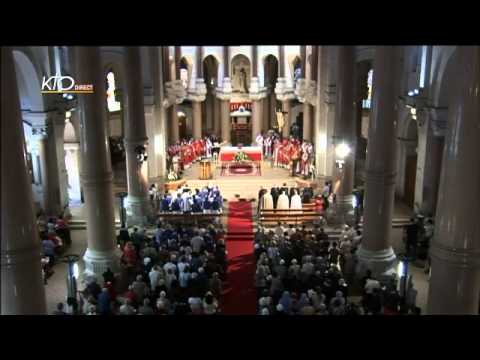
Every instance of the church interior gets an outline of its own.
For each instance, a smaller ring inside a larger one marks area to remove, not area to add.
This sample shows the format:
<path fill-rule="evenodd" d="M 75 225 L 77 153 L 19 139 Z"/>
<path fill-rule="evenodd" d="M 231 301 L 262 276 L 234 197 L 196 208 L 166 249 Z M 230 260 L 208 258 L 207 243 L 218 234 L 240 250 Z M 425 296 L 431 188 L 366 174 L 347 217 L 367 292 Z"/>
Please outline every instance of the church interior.
<path fill-rule="evenodd" d="M 1 208 L 1 315 L 469 315 L 480 314 L 480 179 L 480 46 L 331 46 L 318 45 L 176 46 L 13 46 L 1 48 Z"/>

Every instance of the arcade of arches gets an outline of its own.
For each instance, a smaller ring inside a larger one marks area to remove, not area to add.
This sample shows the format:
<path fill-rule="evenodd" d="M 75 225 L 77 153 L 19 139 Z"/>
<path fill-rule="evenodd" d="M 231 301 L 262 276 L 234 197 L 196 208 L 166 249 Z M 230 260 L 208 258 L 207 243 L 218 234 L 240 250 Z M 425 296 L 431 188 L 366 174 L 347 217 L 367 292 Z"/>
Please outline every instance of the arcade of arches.
<path fill-rule="evenodd" d="M 225 314 L 243 305 L 228 303 L 228 290 L 236 294 L 239 287 L 259 287 L 254 259 L 235 273 L 231 253 L 239 250 L 231 239 L 244 236 L 232 230 L 249 211 L 244 208 L 252 198 L 252 213 L 249 222 L 253 232 L 269 228 L 262 221 L 264 200 L 258 197 L 258 190 L 282 185 L 313 189 L 313 199 L 321 199 L 330 183 L 333 202 L 320 218 L 332 242 L 342 243 L 344 223 L 356 226 L 362 238 L 354 254 L 356 264 L 350 283 L 358 283 L 368 271 L 380 282 L 396 277 L 400 296 L 416 287 L 417 307 L 427 314 L 479 314 L 480 302 L 480 227 L 476 216 L 480 211 L 480 46 L 325 46 L 303 45 L 293 46 L 38 47 L 2 47 L 1 105 L 2 137 L 2 229 L 1 238 L 2 314 L 51 314 L 57 304 L 72 296 L 72 277 L 79 288 L 94 276 L 100 284 L 107 269 L 121 279 L 125 254 L 117 242 L 120 228 L 140 227 L 154 236 L 159 213 L 150 199 L 152 183 L 161 195 L 181 183 L 191 189 L 216 186 L 223 197 L 223 211 L 213 223 L 226 229 L 227 265 L 225 285 Z M 60 216 L 68 220 L 68 241 L 62 238 L 66 253 L 78 253 L 79 274 L 73 275 L 72 264 L 62 263 L 62 254 L 55 254 L 54 274 L 44 283 L 41 262 L 45 253 L 37 226 L 40 219 Z M 281 166 L 275 151 L 269 153 L 264 144 L 274 138 L 287 142 L 311 147 L 307 168 L 296 172 L 292 158 Z M 45 80 L 52 76 L 71 76 L 77 85 L 93 85 L 93 93 L 73 93 L 58 87 L 45 94 Z M 230 152 L 243 149 L 249 154 L 261 153 L 256 169 L 236 170 L 225 160 Z M 181 149 L 198 142 L 207 149 L 187 164 Z M 410 241 L 412 227 L 428 241 L 424 254 L 420 255 L 423 242 Z M 264 314 L 281 310 L 258 304 L 259 294 L 251 311 Z M 245 237 L 244 249 L 254 258 L 254 235 Z M 433 234 L 427 238 L 421 225 L 433 223 Z M 349 293 L 348 301 L 362 298 L 362 289 Z M 204 162 L 210 164 L 209 176 L 204 175 Z M 182 222 L 190 215 L 178 215 Z M 256 247 L 262 246 L 255 235 Z"/>

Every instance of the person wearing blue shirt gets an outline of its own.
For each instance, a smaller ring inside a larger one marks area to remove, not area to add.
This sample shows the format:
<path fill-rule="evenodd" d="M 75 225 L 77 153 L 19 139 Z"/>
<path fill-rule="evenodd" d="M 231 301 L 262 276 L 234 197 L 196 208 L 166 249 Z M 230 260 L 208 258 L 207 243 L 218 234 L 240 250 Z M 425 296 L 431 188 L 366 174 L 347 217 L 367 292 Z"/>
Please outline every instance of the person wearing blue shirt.
<path fill-rule="evenodd" d="M 171 210 L 175 212 L 180 212 L 182 208 L 182 199 L 180 194 L 178 194 L 176 199 L 172 202 L 171 206 Z"/>

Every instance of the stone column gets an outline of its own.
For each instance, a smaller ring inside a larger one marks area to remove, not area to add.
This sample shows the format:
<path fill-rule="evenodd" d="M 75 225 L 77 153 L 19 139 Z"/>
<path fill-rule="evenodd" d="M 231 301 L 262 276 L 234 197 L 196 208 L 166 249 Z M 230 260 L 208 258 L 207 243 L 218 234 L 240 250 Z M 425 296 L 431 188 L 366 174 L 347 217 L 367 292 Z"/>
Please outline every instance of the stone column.
<path fill-rule="evenodd" d="M 378 46 L 375 51 L 374 63 L 373 96 L 372 112 L 370 120 L 367 150 L 366 180 L 363 241 L 357 253 L 359 261 L 358 271 L 363 273 L 364 270 L 369 269 L 378 276 L 391 270 L 395 260 L 395 256 L 391 244 L 391 236 L 396 170 L 396 130 L 395 126 L 396 112 L 396 97 L 395 86 L 397 78 L 395 68 L 395 49 L 390 46 Z"/>
<path fill-rule="evenodd" d="M 165 96 L 164 91 L 162 47 L 150 47 L 150 53 L 152 68 L 152 74 L 153 80 L 152 82 L 154 98 L 154 108 L 153 110 L 155 122 L 154 126 L 155 132 L 154 143 L 155 153 L 150 155 L 150 156 L 154 155 L 154 160 L 157 164 L 157 182 L 161 189 L 163 188 L 163 184 L 166 174 L 166 150 L 168 135 L 167 133 L 168 129 L 166 122 L 167 122 L 167 113 L 164 104 Z"/>
<path fill-rule="evenodd" d="M 336 168 L 334 175 L 334 190 L 336 194 L 336 220 L 342 222 L 353 222 L 352 194 L 354 181 L 355 137 L 354 110 L 354 46 L 338 46 L 338 67 L 336 100 L 335 133 L 335 146 L 345 142 L 351 149 L 350 153 L 344 160 L 343 169 Z"/>
<path fill-rule="evenodd" d="M 200 139 L 202 136 L 202 121 L 201 102 L 195 101 L 192 102 L 193 114 L 193 137 L 196 139 Z"/>
<path fill-rule="evenodd" d="M 308 141 L 312 141 L 312 107 L 309 103 L 305 102 L 303 106 L 303 139 L 307 140 Z"/>
<path fill-rule="evenodd" d="M 178 113 L 177 107 L 176 104 L 172 104 L 167 110 L 169 114 L 170 122 L 170 127 L 169 125 L 170 133 L 170 139 L 169 143 L 172 144 L 178 141 L 179 139 L 179 122 L 177 113 Z"/>
<path fill-rule="evenodd" d="M 145 225 L 149 222 L 147 218 L 150 212 L 148 197 L 148 169 L 147 162 L 139 158 L 139 153 L 147 150 L 148 139 L 146 133 L 142 75 L 140 47 L 125 47 L 126 61 L 126 74 L 125 78 L 126 82 L 127 117 L 125 125 L 125 139 L 124 139 L 126 154 L 127 178 L 128 191 L 127 206 L 127 221 L 129 225 Z"/>
<path fill-rule="evenodd" d="M 82 172 L 81 176 L 84 194 L 87 229 L 87 248 L 84 258 L 86 275 L 95 275 L 101 282 L 103 273 L 108 267 L 116 273 L 119 269 L 119 261 L 114 220 L 113 177 L 106 128 L 105 85 L 104 74 L 102 70 L 100 47 L 76 47 L 77 81 L 82 84 L 93 84 L 94 93 L 82 95 L 78 97 L 80 116 L 81 134 Z"/>
<path fill-rule="evenodd" d="M 275 123 L 276 125 L 276 118 L 277 104 L 277 100 L 274 91 L 273 87 L 269 96 L 269 112 L 270 114 L 269 125 L 272 129 Z"/>
<path fill-rule="evenodd" d="M 282 102 L 282 110 L 285 114 L 284 115 L 284 126 L 282 130 L 282 135 L 284 138 L 290 136 L 291 116 L 291 104 L 290 100 L 285 100 L 283 101 Z"/>
<path fill-rule="evenodd" d="M 213 99 L 213 112 L 214 114 L 213 131 L 216 136 L 219 136 L 221 131 L 221 119 L 220 112 L 221 112 L 219 100 L 214 96 Z"/>
<path fill-rule="evenodd" d="M 221 100 L 221 109 L 222 127 L 221 125 L 222 141 L 225 142 L 230 143 L 231 141 L 231 129 L 230 108 L 230 102 L 227 98 L 226 100 Z"/>
<path fill-rule="evenodd" d="M 46 314 L 46 301 L 41 269 L 41 245 L 36 226 L 33 205 L 31 181 L 27 171 L 27 166 L 24 151 L 24 138 L 17 84 L 11 47 L 1 47 L 1 202 L 1 315 L 35 315 Z"/>
<path fill-rule="evenodd" d="M 204 103 L 205 111 L 204 110 L 205 116 L 205 128 L 204 132 L 208 134 L 212 132 L 213 131 L 214 115 L 214 108 L 213 97 L 211 87 L 210 88 L 207 94 L 206 99 Z"/>
<path fill-rule="evenodd" d="M 315 165 L 316 175 L 320 186 L 323 186 L 323 181 L 327 173 L 326 159 L 327 143 L 327 132 L 326 101 L 326 47 L 322 46 L 316 53 L 319 58 L 316 62 L 318 68 L 316 80 L 317 82 L 317 90 L 316 105 L 314 121 L 314 129 L 315 159 Z"/>
<path fill-rule="evenodd" d="M 57 152 L 54 125 L 56 114 L 52 113 L 40 113 L 27 115 L 32 124 L 32 132 L 33 138 L 39 153 L 41 178 L 43 198 L 43 209 L 48 216 L 58 216 L 62 209 L 62 203 L 61 199 L 59 170 L 57 156 Z"/>
<path fill-rule="evenodd" d="M 270 100 L 270 95 L 267 93 L 265 98 L 262 99 L 263 116 L 262 127 L 263 131 L 267 132 L 270 128 L 270 112 L 269 114 L 270 106 L 269 104 Z"/>
<path fill-rule="evenodd" d="M 67 171 L 65 161 L 64 141 L 65 119 L 65 111 L 59 111 L 56 115 L 53 124 L 55 140 L 55 144 L 57 159 L 58 165 L 57 163 L 59 177 L 60 199 L 61 210 L 69 204 Z"/>
<path fill-rule="evenodd" d="M 448 124 L 443 157 L 443 164 L 436 215 L 434 238 L 430 248 L 431 262 L 431 274 L 428 301 L 428 314 L 459 315 L 463 314 L 478 315 L 480 296 L 480 224 L 478 217 L 480 206 L 480 162 L 478 157 L 480 150 L 480 46 L 458 46 L 455 51 L 455 75 L 452 79 L 452 85 L 448 116 Z"/>
<path fill-rule="evenodd" d="M 261 100 L 253 100 L 252 103 L 252 129 L 251 127 L 252 135 L 252 143 L 256 144 L 256 140 L 257 135 L 261 133 L 262 129 L 262 115 L 263 111 L 262 104 Z"/>

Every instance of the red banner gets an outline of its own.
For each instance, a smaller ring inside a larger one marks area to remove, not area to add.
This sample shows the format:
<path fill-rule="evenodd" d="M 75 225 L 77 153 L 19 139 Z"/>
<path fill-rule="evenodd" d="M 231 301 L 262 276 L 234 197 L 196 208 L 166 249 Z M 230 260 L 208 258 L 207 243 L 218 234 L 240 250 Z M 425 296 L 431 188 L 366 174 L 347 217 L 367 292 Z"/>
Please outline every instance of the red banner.
<path fill-rule="evenodd" d="M 230 103 L 230 111 L 232 112 L 237 111 L 242 105 L 247 111 L 251 111 L 251 102 L 237 102 L 235 103 Z"/>

